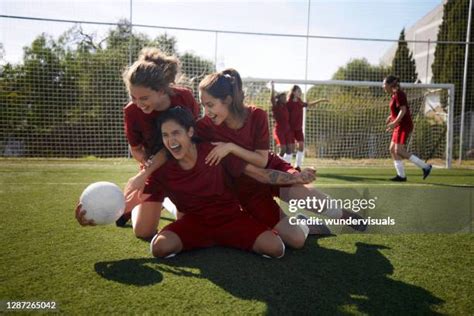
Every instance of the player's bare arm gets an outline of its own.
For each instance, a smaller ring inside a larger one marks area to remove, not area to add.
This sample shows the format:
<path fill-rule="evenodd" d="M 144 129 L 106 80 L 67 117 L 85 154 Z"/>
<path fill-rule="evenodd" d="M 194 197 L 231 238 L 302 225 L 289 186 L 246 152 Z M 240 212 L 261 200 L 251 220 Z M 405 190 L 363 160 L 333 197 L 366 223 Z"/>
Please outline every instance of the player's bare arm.
<path fill-rule="evenodd" d="M 247 150 L 233 143 L 213 142 L 212 144 L 216 146 L 208 155 L 206 158 L 206 163 L 210 165 L 216 165 L 225 157 L 229 154 L 232 154 L 236 156 L 249 163 L 262 168 L 265 168 L 268 162 L 268 150 L 259 150 L 253 151 Z"/>
<path fill-rule="evenodd" d="M 129 191 L 129 192 L 137 190 L 142 190 L 144 187 L 146 179 L 155 171 L 165 163 L 167 159 L 165 150 L 163 149 L 149 159 L 144 163 L 145 168 L 136 175 L 128 180 L 125 191 Z"/>
<path fill-rule="evenodd" d="M 251 164 L 247 164 L 244 170 L 244 174 L 260 182 L 275 185 L 307 184 L 313 182 L 316 178 L 316 170 L 311 168 L 306 168 L 300 173 L 292 174 L 275 170 L 259 168 Z"/>

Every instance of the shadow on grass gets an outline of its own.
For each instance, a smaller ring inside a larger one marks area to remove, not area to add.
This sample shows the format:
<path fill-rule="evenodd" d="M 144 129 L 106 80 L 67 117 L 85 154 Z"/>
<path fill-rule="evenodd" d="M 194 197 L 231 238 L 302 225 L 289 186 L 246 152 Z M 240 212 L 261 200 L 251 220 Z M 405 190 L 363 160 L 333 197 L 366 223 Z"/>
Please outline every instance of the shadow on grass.
<path fill-rule="evenodd" d="M 323 178 L 341 180 L 352 182 L 373 183 L 377 183 L 381 181 L 388 181 L 389 177 L 383 178 L 379 177 L 367 176 L 366 177 L 362 176 L 352 176 L 346 175 L 326 174 L 321 174 L 320 177 Z"/>
<path fill-rule="evenodd" d="M 293 314 L 297 313 L 326 314 L 352 313 L 356 311 L 375 315 L 382 314 L 438 314 L 431 308 L 444 302 L 423 288 L 392 279 L 393 267 L 391 263 L 378 249 L 388 249 L 384 246 L 360 243 L 356 243 L 357 249 L 354 254 L 341 251 L 313 246 L 316 242 L 314 238 L 310 238 L 305 248 L 297 251 L 289 250 L 284 258 L 279 260 L 265 259 L 259 256 L 227 248 L 213 248 L 183 253 L 171 259 L 129 259 L 112 262 L 102 262 L 95 265 L 97 273 L 107 279 L 127 284 L 143 286 L 161 282 L 167 274 L 210 281 L 237 298 L 266 302 L 268 314 Z M 189 271 L 195 268 L 198 272 Z"/>

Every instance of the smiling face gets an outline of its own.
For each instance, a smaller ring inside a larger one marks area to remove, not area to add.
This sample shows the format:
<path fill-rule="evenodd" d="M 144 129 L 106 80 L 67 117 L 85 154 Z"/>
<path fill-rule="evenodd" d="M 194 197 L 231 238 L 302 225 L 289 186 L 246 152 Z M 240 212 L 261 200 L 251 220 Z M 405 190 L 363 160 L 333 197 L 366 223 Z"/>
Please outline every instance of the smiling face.
<path fill-rule="evenodd" d="M 161 125 L 161 130 L 163 143 L 166 148 L 173 156 L 177 160 L 181 160 L 187 156 L 191 151 L 193 144 L 191 139 L 194 133 L 193 127 L 190 127 L 188 131 L 185 130 L 185 128 L 173 120 L 168 120 Z"/>
<path fill-rule="evenodd" d="M 129 88 L 130 95 L 133 103 L 135 103 L 144 113 L 149 114 L 154 111 L 163 111 L 169 108 L 169 97 L 163 90 L 157 91 L 153 90 L 153 89 L 141 86 L 135 86 L 131 85 Z"/>
<path fill-rule="evenodd" d="M 201 102 L 205 109 L 205 115 L 210 118 L 212 122 L 216 125 L 220 125 L 228 118 L 230 113 L 229 110 L 229 106 L 219 98 L 215 98 L 205 91 L 200 89 L 200 96 Z"/>

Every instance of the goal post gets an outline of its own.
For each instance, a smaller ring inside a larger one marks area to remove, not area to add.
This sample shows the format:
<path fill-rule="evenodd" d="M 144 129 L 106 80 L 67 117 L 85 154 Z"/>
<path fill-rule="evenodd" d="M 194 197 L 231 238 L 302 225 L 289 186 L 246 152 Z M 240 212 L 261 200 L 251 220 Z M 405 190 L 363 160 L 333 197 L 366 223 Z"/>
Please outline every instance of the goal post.
<path fill-rule="evenodd" d="M 243 78 L 247 102 L 265 108 L 269 114 L 270 129 L 274 123 L 272 116 L 268 84 L 270 80 L 274 81 L 277 92 L 287 92 L 293 84 L 302 87 L 304 100 L 310 102 L 317 99 L 327 98 L 329 102 L 323 102 L 306 110 L 304 119 L 305 151 L 307 156 L 311 157 L 333 159 L 348 158 L 353 159 L 376 158 L 390 158 L 389 147 L 391 134 L 385 131 L 385 121 L 389 114 L 389 108 L 390 96 L 382 89 L 382 82 L 364 81 L 349 81 L 329 80 L 325 81 L 254 78 Z M 407 149 L 426 160 L 434 159 L 443 161 L 443 167 L 451 168 L 453 149 L 453 122 L 454 84 L 427 84 L 401 83 L 401 87 L 406 93 L 414 125 L 414 129 L 407 143 Z"/>

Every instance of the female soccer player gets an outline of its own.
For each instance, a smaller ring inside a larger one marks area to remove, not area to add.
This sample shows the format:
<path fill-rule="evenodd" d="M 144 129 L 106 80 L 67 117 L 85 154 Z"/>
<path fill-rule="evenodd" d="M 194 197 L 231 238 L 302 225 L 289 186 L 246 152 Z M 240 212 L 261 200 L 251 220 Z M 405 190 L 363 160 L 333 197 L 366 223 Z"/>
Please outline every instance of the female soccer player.
<path fill-rule="evenodd" d="M 287 102 L 287 106 L 289 114 L 289 121 L 291 133 L 291 140 L 290 153 L 285 156 L 285 161 L 291 162 L 293 153 L 295 149 L 293 144 L 296 142 L 298 147 L 297 147 L 295 168 L 300 171 L 304 156 L 304 145 L 303 122 L 303 108 L 315 105 L 322 102 L 328 102 L 328 99 L 321 99 L 306 103 L 301 100 L 302 92 L 301 88 L 297 85 L 294 85 L 290 91 Z"/>
<path fill-rule="evenodd" d="M 205 110 L 205 116 L 197 122 L 197 133 L 200 137 L 217 145 L 209 154 L 205 161 L 211 165 L 218 164 L 221 159 L 231 153 L 250 163 L 260 167 L 273 169 L 291 173 L 298 172 L 287 163 L 269 151 L 268 117 L 265 111 L 256 107 L 244 105 L 244 94 L 242 88 L 242 81 L 238 72 L 233 69 L 229 69 L 206 76 L 199 85 L 201 102 Z M 315 197 L 319 199 L 326 199 L 327 195 L 315 189 L 304 186 L 294 186 L 281 195 L 279 187 L 262 184 L 242 175 L 236 182 L 237 193 L 242 206 L 255 218 L 278 231 L 282 239 L 286 242 L 297 244 L 301 242 L 301 238 L 294 238 L 300 235 L 295 229 L 288 229 L 288 220 L 274 200 L 272 196 L 278 196 L 287 202 L 291 199 L 299 199 L 309 197 Z M 324 209 L 324 214 L 333 218 L 361 218 L 357 214 L 338 209 Z M 318 234 L 329 234 L 329 230 L 324 226 L 311 226 L 311 233 Z M 351 226 L 356 229 L 365 231 L 365 227 L 359 227 Z"/>
<path fill-rule="evenodd" d="M 143 187 L 145 181 L 157 167 L 159 158 L 163 162 L 165 158 L 163 154 L 150 157 L 153 153 L 157 152 L 161 145 L 160 139 L 155 136 L 155 121 L 165 110 L 178 105 L 188 108 L 196 119 L 199 115 L 199 106 L 195 100 L 192 93 L 189 89 L 175 85 L 175 81 L 179 70 L 179 59 L 166 55 L 156 48 L 144 48 L 141 52 L 137 61 L 124 71 L 123 80 L 129 92 L 132 101 L 124 107 L 125 134 L 130 145 L 132 155 L 139 163 L 141 172 L 130 180 L 125 191 L 128 203 L 124 216 L 117 221 L 117 225 L 122 226 L 127 222 L 131 215 L 131 210 L 139 203 L 138 213 L 133 216 L 137 219 L 132 223 L 136 237 L 149 238 L 155 234 L 157 225 L 160 217 L 163 198 L 162 192 L 156 191 L 142 203 L 136 194 L 128 195 L 128 192 L 138 192 L 137 188 Z M 150 187 L 145 187 L 145 193 L 149 191 Z"/>
<path fill-rule="evenodd" d="M 272 111 L 275 123 L 273 134 L 276 143 L 280 150 L 279 157 L 287 157 L 291 153 L 289 145 L 290 145 L 291 138 L 289 122 L 289 116 L 288 109 L 286 105 L 286 100 L 285 93 L 280 93 L 275 96 L 274 83 L 275 82 L 271 81 L 271 97 Z"/>
<path fill-rule="evenodd" d="M 157 189 L 163 190 L 177 206 L 184 215 L 173 223 L 166 226 L 152 240 L 150 247 L 153 255 L 159 257 L 166 257 L 177 254 L 181 251 L 218 245 L 253 251 L 267 256 L 279 258 L 284 255 L 285 246 L 280 238 L 265 225 L 251 217 L 248 213 L 242 211 L 230 185 L 232 178 L 238 177 L 244 174 L 257 181 L 283 184 L 308 183 L 316 179 L 313 171 L 293 175 L 273 170 L 258 168 L 232 155 L 228 155 L 217 165 L 206 165 L 206 158 L 215 146 L 208 143 L 199 143 L 194 136 L 194 119 L 188 111 L 180 107 L 167 110 L 159 119 L 163 143 L 170 156 L 166 163 L 152 174 L 151 181 Z"/>
<path fill-rule="evenodd" d="M 390 114 L 386 120 L 387 131 L 392 131 L 392 137 L 389 150 L 394 162 L 394 164 L 397 174 L 391 181 L 404 182 L 407 180 L 402 159 L 408 159 L 417 166 L 423 170 L 423 179 L 429 176 L 432 168 L 432 165 L 426 163 L 416 156 L 410 153 L 404 148 L 409 135 L 413 129 L 413 125 L 409 108 L 407 101 L 406 94 L 400 89 L 399 78 L 393 75 L 388 75 L 383 82 L 383 87 L 386 92 L 391 94 L 390 109 Z"/>

